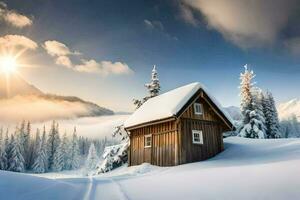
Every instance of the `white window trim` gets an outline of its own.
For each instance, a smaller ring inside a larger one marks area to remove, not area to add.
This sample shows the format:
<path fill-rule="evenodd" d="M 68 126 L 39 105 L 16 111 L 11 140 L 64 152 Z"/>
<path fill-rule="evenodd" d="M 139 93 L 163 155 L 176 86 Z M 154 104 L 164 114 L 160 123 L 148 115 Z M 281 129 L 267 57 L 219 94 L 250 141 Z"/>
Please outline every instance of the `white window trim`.
<path fill-rule="evenodd" d="M 152 144 L 152 134 L 148 134 L 144 136 L 144 148 L 151 148 Z M 151 138 L 151 144 L 150 145 L 146 145 L 146 138 Z"/>
<path fill-rule="evenodd" d="M 192 140 L 193 144 L 203 144 L 203 134 L 202 130 L 192 130 Z M 200 140 L 201 141 L 195 141 L 194 136 L 195 132 L 197 134 L 199 134 Z"/>
<path fill-rule="evenodd" d="M 203 115 L 203 107 L 201 103 L 194 103 L 194 114 L 197 115 Z M 201 112 L 197 112 L 197 111 L 196 107 L 199 106 L 200 106 L 201 110 Z"/>

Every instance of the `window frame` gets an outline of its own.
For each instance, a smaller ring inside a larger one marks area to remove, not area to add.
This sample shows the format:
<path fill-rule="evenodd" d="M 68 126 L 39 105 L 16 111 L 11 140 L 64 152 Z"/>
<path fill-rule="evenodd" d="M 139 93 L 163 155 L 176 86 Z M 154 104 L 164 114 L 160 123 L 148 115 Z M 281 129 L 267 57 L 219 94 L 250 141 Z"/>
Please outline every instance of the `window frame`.
<path fill-rule="evenodd" d="M 203 135 L 203 134 L 202 130 L 192 130 L 192 140 L 193 144 L 200 144 L 200 145 L 204 144 Z M 199 137 L 200 141 L 195 141 L 195 135 L 193 134 L 199 134 Z"/>
<path fill-rule="evenodd" d="M 203 115 L 204 111 L 203 110 L 203 105 L 200 103 L 194 103 L 194 114 L 197 115 Z M 197 112 L 197 106 L 199 106 L 201 111 L 202 112 Z"/>
<path fill-rule="evenodd" d="M 152 146 L 152 134 L 146 134 L 148 135 L 144 135 L 144 148 L 151 148 Z M 150 145 L 147 145 L 147 138 L 150 138 Z"/>

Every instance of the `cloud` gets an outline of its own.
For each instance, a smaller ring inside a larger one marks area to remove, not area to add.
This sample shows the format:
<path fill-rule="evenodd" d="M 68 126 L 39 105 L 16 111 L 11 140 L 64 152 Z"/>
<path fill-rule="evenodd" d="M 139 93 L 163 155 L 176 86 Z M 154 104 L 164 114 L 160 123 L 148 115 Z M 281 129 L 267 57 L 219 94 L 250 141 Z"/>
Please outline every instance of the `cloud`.
<path fill-rule="evenodd" d="M 74 65 L 74 70 L 81 72 L 91 73 L 95 73 L 103 75 L 114 74 L 130 74 L 134 72 L 128 67 L 128 66 L 126 63 L 118 62 L 104 61 L 98 62 L 92 59 L 90 60 L 81 60 L 82 62 L 83 63 L 75 66 Z"/>
<path fill-rule="evenodd" d="M 7 48 L 21 47 L 29 49 L 36 49 L 38 46 L 38 44 L 32 40 L 24 36 L 20 35 L 6 35 L 2 37 L 0 37 L 0 46 Z"/>
<path fill-rule="evenodd" d="M 56 62 L 54 62 L 58 65 L 67 66 L 65 67 L 72 68 L 73 66 L 73 65 L 69 57 L 65 56 L 59 56 L 56 58 Z"/>
<path fill-rule="evenodd" d="M 0 19 L 4 21 L 9 24 L 18 28 L 21 28 L 32 25 L 33 22 L 32 21 L 30 18 L 17 12 L 17 11 L 12 10 L 8 10 L 6 3 L 0 2 Z"/>
<path fill-rule="evenodd" d="M 295 38 L 290 38 L 285 41 L 284 44 L 289 51 L 293 54 L 296 55 L 300 55 L 300 37 L 293 37 Z"/>
<path fill-rule="evenodd" d="M 162 22 L 158 21 L 151 21 L 147 19 L 144 19 L 144 23 L 147 29 L 152 30 L 153 30 L 157 31 L 161 33 L 169 39 L 178 41 L 178 38 L 174 36 L 171 36 L 165 29 L 164 24 L 163 26 Z"/>
<path fill-rule="evenodd" d="M 287 24 L 290 16 L 295 10 L 296 0 L 253 0 L 249 1 L 243 0 L 221 0 L 223 1 L 215 0 L 183 0 L 184 9 L 191 9 L 188 11 L 185 10 L 185 19 L 191 23 L 198 21 L 190 12 L 200 12 L 206 19 L 209 27 L 218 31 L 227 39 L 239 46 L 245 48 L 270 44 L 276 40 L 280 32 Z"/>
<path fill-rule="evenodd" d="M 9 99 L 0 99 L 0 122 L 19 122 L 25 119 L 34 122 L 38 121 L 42 121 L 56 119 L 63 119 L 76 118 L 79 116 L 87 116 L 91 114 L 92 110 L 87 106 L 80 102 L 49 99 L 44 98 L 36 96 L 16 96 Z"/>
<path fill-rule="evenodd" d="M 94 73 L 103 75 L 105 76 L 111 74 L 129 74 L 133 73 L 133 72 L 126 63 L 118 62 L 105 61 L 97 62 L 96 60 L 92 59 L 88 60 L 84 59 L 80 59 L 80 63 L 76 64 L 72 63 L 70 56 L 78 56 L 82 54 L 77 51 L 71 51 L 69 47 L 63 43 L 60 42 L 55 40 L 47 40 L 49 41 L 45 41 L 43 46 L 47 53 L 53 57 L 55 57 L 55 63 L 62 66 L 66 67 L 78 72 L 90 73 Z"/>
<path fill-rule="evenodd" d="M 145 18 L 144 22 L 147 28 L 152 29 L 157 29 L 161 31 L 165 30 L 164 29 L 164 28 L 163 24 L 159 21 L 150 21 L 146 19 Z"/>
<path fill-rule="evenodd" d="M 64 44 L 58 41 L 54 40 L 47 40 L 49 41 L 45 41 L 43 46 L 49 55 L 54 56 L 65 56 L 74 54 L 76 55 L 81 53 L 77 52 L 73 52 Z"/>
<path fill-rule="evenodd" d="M 199 20 L 195 17 L 193 11 L 192 12 L 191 8 L 184 4 L 180 4 L 179 6 L 180 16 L 184 21 L 194 26 L 197 26 L 199 24 Z"/>

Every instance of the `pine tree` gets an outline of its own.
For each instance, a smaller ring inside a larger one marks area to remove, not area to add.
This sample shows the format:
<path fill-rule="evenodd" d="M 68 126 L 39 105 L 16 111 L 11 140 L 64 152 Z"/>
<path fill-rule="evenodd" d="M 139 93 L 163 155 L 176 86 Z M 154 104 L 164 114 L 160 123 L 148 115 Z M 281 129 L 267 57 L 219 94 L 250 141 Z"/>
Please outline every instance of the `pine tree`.
<path fill-rule="evenodd" d="M 7 168 L 7 155 L 5 149 L 5 140 L 3 138 L 3 128 L 1 128 L 0 133 L 0 170 L 6 170 Z"/>
<path fill-rule="evenodd" d="M 136 109 L 138 108 L 149 99 L 153 97 L 158 96 L 161 88 L 160 85 L 158 77 L 158 73 L 156 69 L 156 67 L 154 64 L 152 71 L 151 78 L 151 82 L 144 85 L 147 89 L 149 94 L 142 99 L 143 100 L 133 99 L 133 103 L 136 107 Z"/>
<path fill-rule="evenodd" d="M 54 154 L 53 166 L 53 170 L 56 171 L 62 171 L 64 168 L 64 156 L 62 152 L 63 146 L 62 147 L 63 143 L 61 141 L 60 144 L 56 150 Z"/>
<path fill-rule="evenodd" d="M 19 135 L 12 135 L 11 138 L 11 142 L 12 146 L 10 152 L 9 166 L 8 170 L 11 171 L 20 172 L 24 172 L 25 170 L 25 161 L 21 152 L 21 136 Z"/>
<path fill-rule="evenodd" d="M 30 145 L 31 131 L 31 124 L 28 120 L 25 131 L 24 132 L 24 153 L 23 157 L 24 156 L 26 168 L 28 169 L 30 168 L 31 160 L 31 150 L 32 150 Z"/>
<path fill-rule="evenodd" d="M 75 169 L 79 168 L 80 164 L 80 156 L 78 140 L 76 131 L 76 127 L 75 126 L 71 141 L 70 142 L 69 154 L 70 156 L 70 164 L 69 169 Z"/>
<path fill-rule="evenodd" d="M 267 92 L 263 94 L 263 109 L 266 121 L 267 137 L 268 138 L 279 138 L 281 137 L 280 128 L 277 110 L 275 104 L 275 102 L 273 96 L 271 92 L 267 91 Z"/>
<path fill-rule="evenodd" d="M 48 149 L 48 165 L 49 169 L 53 169 L 54 159 L 54 154 L 60 143 L 59 133 L 58 130 L 58 123 L 57 125 L 55 121 L 53 121 L 51 127 L 48 137 L 47 143 Z"/>
<path fill-rule="evenodd" d="M 253 80 L 255 76 L 254 72 L 249 70 L 248 69 L 246 64 L 245 67 L 245 71 L 240 76 L 241 81 L 240 85 L 241 93 L 240 91 L 241 101 L 241 111 L 243 118 L 241 127 L 239 127 L 239 136 L 251 138 L 264 138 L 265 136 L 264 116 L 263 115 L 261 103 L 261 99 L 260 95 L 253 87 L 254 85 Z"/>
<path fill-rule="evenodd" d="M 65 169 L 65 170 L 70 168 L 70 157 L 68 152 L 69 148 L 69 144 L 70 146 L 68 139 L 66 131 L 63 136 L 60 149 L 63 159 L 63 169 Z"/>
<path fill-rule="evenodd" d="M 97 155 L 96 149 L 95 148 L 94 143 L 91 143 L 89 150 L 88 156 L 86 161 L 85 164 L 86 169 L 91 170 L 95 170 L 98 163 L 99 159 Z"/>
<path fill-rule="evenodd" d="M 39 130 L 37 128 L 35 143 L 35 149 L 34 158 L 35 156 L 34 162 L 32 168 L 33 172 L 38 173 L 44 173 L 46 170 L 45 161 L 44 163 L 45 158 L 44 151 L 42 149 L 42 139 L 41 139 L 39 134 Z"/>

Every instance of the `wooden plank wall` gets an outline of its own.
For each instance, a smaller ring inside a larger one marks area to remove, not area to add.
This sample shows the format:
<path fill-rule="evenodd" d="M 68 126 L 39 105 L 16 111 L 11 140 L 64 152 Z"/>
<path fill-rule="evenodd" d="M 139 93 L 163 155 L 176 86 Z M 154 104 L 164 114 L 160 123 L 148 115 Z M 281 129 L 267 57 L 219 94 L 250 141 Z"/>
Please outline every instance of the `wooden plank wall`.
<path fill-rule="evenodd" d="M 179 147 L 181 151 L 180 154 L 180 163 L 186 163 L 204 160 L 212 157 L 223 150 L 223 141 L 221 128 L 221 124 L 217 122 L 201 120 L 190 119 L 186 118 L 181 118 L 181 139 L 179 143 Z M 192 139 L 192 130 L 202 130 L 204 144 L 193 144 Z"/>
<path fill-rule="evenodd" d="M 203 111 L 203 115 L 195 115 L 194 112 L 194 103 L 190 105 L 182 115 L 181 117 L 185 118 L 196 119 L 202 120 L 215 121 L 219 121 L 220 119 L 217 115 L 209 105 L 204 99 L 200 97 L 200 93 L 199 96 L 195 102 L 203 104 L 202 105 Z"/>
<path fill-rule="evenodd" d="M 156 165 L 161 166 L 169 166 L 176 165 L 178 159 L 178 155 L 176 152 L 178 142 L 178 130 L 177 132 L 175 121 L 170 121 L 172 122 L 167 122 L 154 125 L 148 126 L 130 131 L 130 140 L 131 144 L 130 153 L 130 165 L 137 165 L 146 162 Z M 144 148 L 144 137 L 148 134 L 152 134 L 152 148 Z"/>

